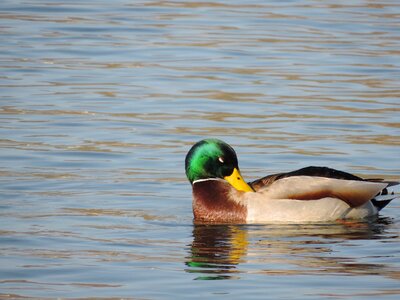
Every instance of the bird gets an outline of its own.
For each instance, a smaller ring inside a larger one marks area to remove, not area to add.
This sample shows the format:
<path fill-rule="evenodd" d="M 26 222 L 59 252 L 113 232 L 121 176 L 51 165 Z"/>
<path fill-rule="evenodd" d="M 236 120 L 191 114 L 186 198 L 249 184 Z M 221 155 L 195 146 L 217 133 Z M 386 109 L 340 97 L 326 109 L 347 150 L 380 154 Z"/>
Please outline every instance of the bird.
<path fill-rule="evenodd" d="M 213 138 L 208 138 L 195 143 L 188 152 L 185 159 L 185 173 L 192 187 L 192 204 L 194 221 L 199 222 L 252 224 L 257 223 L 278 223 L 331 222 L 335 221 L 364 219 L 374 216 L 398 195 L 393 193 L 389 193 L 387 187 L 399 184 L 399 182 L 380 179 L 365 179 L 346 172 L 327 167 L 311 166 L 302 168 L 294 171 L 272 174 L 250 182 L 244 180 L 239 169 L 237 156 L 235 151 L 230 145 L 219 139 Z"/>

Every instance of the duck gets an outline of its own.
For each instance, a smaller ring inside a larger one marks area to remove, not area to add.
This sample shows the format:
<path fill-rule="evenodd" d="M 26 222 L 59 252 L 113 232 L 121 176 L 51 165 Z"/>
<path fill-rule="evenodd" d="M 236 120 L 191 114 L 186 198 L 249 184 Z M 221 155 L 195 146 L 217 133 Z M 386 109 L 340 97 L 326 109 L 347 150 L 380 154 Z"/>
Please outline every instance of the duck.
<path fill-rule="evenodd" d="M 388 186 L 396 186 L 399 182 L 376 179 L 365 179 L 346 172 L 327 167 L 311 166 L 302 168 L 294 171 L 272 174 L 250 182 L 246 182 L 241 175 L 235 150 L 228 144 L 221 140 L 214 138 L 208 138 L 197 142 L 189 150 L 185 159 L 185 169 L 186 175 L 192 187 L 192 203 L 194 222 L 229 223 L 251 224 L 256 223 L 282 223 L 327 222 L 345 220 L 365 219 L 376 215 L 398 195 L 388 191 Z"/>

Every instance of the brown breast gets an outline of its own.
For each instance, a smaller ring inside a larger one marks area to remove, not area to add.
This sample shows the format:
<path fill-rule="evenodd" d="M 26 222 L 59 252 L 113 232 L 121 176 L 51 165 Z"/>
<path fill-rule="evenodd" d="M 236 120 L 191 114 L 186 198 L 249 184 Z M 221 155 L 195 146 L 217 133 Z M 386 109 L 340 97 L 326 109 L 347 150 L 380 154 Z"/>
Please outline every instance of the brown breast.
<path fill-rule="evenodd" d="M 227 182 L 220 180 L 207 180 L 205 181 L 198 181 L 193 184 L 193 209 L 194 219 L 197 221 L 218 222 L 239 223 L 245 223 L 247 215 L 247 208 L 236 201 L 232 199 L 233 195 L 240 197 L 242 192 L 237 191 Z"/>

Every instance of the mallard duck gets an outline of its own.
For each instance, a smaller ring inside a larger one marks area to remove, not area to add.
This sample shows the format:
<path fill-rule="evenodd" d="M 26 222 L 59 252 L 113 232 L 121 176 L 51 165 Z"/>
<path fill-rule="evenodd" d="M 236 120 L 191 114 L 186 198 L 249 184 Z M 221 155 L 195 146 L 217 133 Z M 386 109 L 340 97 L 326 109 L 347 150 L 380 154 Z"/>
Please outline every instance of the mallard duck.
<path fill-rule="evenodd" d="M 223 141 L 216 139 L 207 139 L 197 142 L 189 151 L 185 160 L 186 175 L 192 186 L 193 198 L 193 212 L 195 221 L 201 221 L 221 223 L 258 223 L 281 222 L 322 222 L 349 219 L 360 219 L 375 215 L 392 200 L 397 196 L 392 194 L 388 195 L 387 186 L 398 185 L 398 182 L 391 182 L 378 179 L 364 179 L 349 173 L 325 167 L 307 167 L 292 172 L 273 174 L 251 182 L 246 183 L 241 175 L 236 154 L 233 148 Z"/>

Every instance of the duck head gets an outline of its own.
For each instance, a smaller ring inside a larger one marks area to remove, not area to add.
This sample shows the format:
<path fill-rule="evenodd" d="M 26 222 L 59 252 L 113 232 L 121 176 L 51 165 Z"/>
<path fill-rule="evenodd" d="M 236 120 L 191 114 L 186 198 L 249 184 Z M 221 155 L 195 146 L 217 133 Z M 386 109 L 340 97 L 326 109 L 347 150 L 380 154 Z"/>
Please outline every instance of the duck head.
<path fill-rule="evenodd" d="M 215 179 L 217 178 L 225 180 L 231 184 L 235 188 L 240 191 L 250 192 L 254 191 L 243 179 L 240 173 L 236 154 L 233 148 L 224 142 L 217 139 L 206 139 L 198 142 L 189 150 L 185 160 L 185 164 L 186 176 L 192 185 L 199 180 Z"/>

